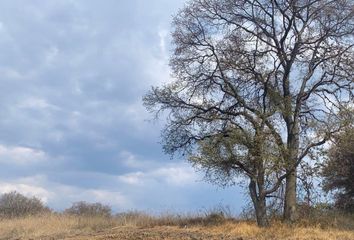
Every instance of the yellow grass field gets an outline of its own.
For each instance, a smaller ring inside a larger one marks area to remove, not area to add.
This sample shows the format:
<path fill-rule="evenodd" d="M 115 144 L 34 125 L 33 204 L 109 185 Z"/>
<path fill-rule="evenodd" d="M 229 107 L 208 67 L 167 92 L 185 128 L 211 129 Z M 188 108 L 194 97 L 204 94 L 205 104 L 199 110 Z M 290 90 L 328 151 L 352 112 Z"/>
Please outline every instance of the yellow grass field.
<path fill-rule="evenodd" d="M 336 227 L 307 226 L 290 226 L 281 223 L 273 222 L 272 227 L 265 229 L 257 227 L 255 223 L 251 222 L 230 220 L 226 220 L 216 224 L 197 224 L 199 223 L 188 224 L 188 219 L 179 222 L 172 218 L 167 216 L 158 218 L 149 217 L 148 215 L 141 215 L 112 218 L 86 217 L 78 217 L 59 214 L 47 214 L 47 215 L 27 217 L 26 218 L 3 220 L 0 221 L 0 239 L 40 239 L 44 240 L 55 239 L 68 239 L 75 240 L 94 239 L 101 240 L 106 239 L 139 240 L 158 240 L 162 239 L 171 240 L 213 239 L 236 240 L 281 240 L 285 239 L 302 240 L 354 240 L 354 231 L 350 229 L 340 229 Z"/>

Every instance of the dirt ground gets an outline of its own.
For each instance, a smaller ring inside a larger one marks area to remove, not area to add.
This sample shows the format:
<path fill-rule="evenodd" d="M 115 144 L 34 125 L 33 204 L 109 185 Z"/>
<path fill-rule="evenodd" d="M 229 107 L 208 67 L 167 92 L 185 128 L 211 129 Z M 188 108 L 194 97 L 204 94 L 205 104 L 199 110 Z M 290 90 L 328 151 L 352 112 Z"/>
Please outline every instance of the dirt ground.
<path fill-rule="evenodd" d="M 163 227 L 145 228 L 123 227 L 119 227 L 111 230 L 107 232 L 103 232 L 90 235 L 86 236 L 74 236 L 63 238 L 69 240 L 84 240 L 88 239 L 99 240 L 111 239 L 128 240 L 186 240 L 237 240 L 245 240 L 242 238 L 228 235 L 227 233 L 221 234 L 220 233 L 216 234 L 207 233 L 201 229 L 193 229 L 174 227 Z"/>

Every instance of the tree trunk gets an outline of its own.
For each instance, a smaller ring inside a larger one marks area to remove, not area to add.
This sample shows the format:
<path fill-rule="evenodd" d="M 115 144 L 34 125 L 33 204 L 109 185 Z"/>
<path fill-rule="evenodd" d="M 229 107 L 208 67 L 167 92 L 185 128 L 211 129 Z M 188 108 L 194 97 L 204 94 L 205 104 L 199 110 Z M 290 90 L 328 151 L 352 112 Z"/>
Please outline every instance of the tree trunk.
<path fill-rule="evenodd" d="M 294 170 L 286 179 L 285 201 L 284 204 L 284 220 L 289 223 L 292 223 L 296 221 L 296 207 L 297 203 L 296 198 L 296 179 L 297 181 L 296 174 L 296 170 Z"/>
<path fill-rule="evenodd" d="M 285 222 L 292 223 L 296 221 L 296 213 L 297 201 L 296 196 L 297 196 L 296 192 L 297 178 L 297 165 L 299 146 L 299 127 L 296 121 L 290 125 L 290 130 L 288 136 L 288 149 L 289 153 L 288 166 L 287 172 L 290 174 L 286 178 L 286 183 L 284 209 L 284 213 L 283 217 Z"/>
<path fill-rule="evenodd" d="M 258 226 L 262 227 L 266 227 L 269 226 L 269 223 L 266 211 L 266 200 L 263 196 L 263 199 L 259 199 L 257 206 L 255 206 L 256 217 Z"/>
<path fill-rule="evenodd" d="M 258 196 L 257 191 L 257 185 L 255 181 L 253 180 L 251 180 L 249 186 L 250 193 L 253 204 L 255 211 L 256 216 L 257 224 L 259 227 L 265 227 L 269 226 L 269 223 L 266 211 L 266 197 L 260 194 Z"/>

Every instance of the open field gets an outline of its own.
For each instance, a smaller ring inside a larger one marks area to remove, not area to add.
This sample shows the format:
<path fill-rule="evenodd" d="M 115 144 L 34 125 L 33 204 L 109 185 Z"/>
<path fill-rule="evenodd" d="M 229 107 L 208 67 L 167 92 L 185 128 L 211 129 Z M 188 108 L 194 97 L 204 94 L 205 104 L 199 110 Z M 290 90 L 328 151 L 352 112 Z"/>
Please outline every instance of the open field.
<path fill-rule="evenodd" d="M 255 223 L 251 222 L 222 219 L 194 218 L 178 218 L 175 216 L 167 216 L 156 218 L 145 215 L 132 214 L 109 219 L 108 218 L 88 217 L 77 217 L 58 214 L 49 214 L 47 215 L 8 220 L 1 220 L 0 225 L 0 239 L 40 239 L 44 240 L 61 239 L 79 240 L 90 239 L 102 240 L 107 239 L 137 240 L 141 239 L 152 240 L 168 239 L 172 240 L 213 239 L 217 240 L 221 239 L 228 240 L 264 240 L 268 239 L 275 240 L 279 239 L 314 240 L 328 240 L 332 239 L 345 240 L 354 240 L 354 230 L 350 227 L 336 226 L 330 226 L 324 227 L 320 225 L 308 226 L 303 226 L 299 224 L 293 227 L 280 223 L 274 222 L 270 228 L 266 229 L 258 228 Z"/>

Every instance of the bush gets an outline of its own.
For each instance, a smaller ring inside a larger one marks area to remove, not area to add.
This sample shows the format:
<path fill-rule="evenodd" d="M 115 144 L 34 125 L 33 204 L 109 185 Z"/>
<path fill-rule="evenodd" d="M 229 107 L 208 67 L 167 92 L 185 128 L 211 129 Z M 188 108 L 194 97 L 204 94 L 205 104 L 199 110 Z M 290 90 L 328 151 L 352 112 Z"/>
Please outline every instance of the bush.
<path fill-rule="evenodd" d="M 354 213 L 354 152 L 353 148 L 354 142 L 354 126 L 346 129 L 342 132 L 335 136 L 333 143 L 329 149 L 328 155 L 322 169 L 323 185 L 323 189 L 327 192 L 333 192 L 335 200 L 335 207 L 340 210 L 345 210 L 343 211 Z"/>
<path fill-rule="evenodd" d="M 298 225 L 303 226 L 314 226 L 324 228 L 334 227 L 339 229 L 346 230 L 354 230 L 354 215 L 347 212 L 336 209 L 335 206 L 327 203 L 319 203 L 313 206 L 309 206 L 303 203 L 298 205 L 298 210 L 299 216 Z"/>
<path fill-rule="evenodd" d="M 90 203 L 82 201 L 78 202 L 76 202 L 72 204 L 72 206 L 64 211 L 64 213 L 72 215 L 82 216 L 97 217 L 111 217 L 112 213 L 111 207 L 107 205 L 104 205 L 100 203 Z"/>
<path fill-rule="evenodd" d="M 205 211 L 203 221 L 204 225 L 219 225 L 224 223 L 229 220 L 232 220 L 233 218 L 230 208 L 228 206 L 224 206 L 220 205 Z"/>
<path fill-rule="evenodd" d="M 23 195 L 14 191 L 9 193 L 2 194 L 0 198 L 0 217 L 4 218 L 5 217 L 7 218 L 20 217 L 39 214 L 46 212 L 50 212 L 49 208 L 45 206 L 41 200 L 35 197 L 30 198 Z"/>

